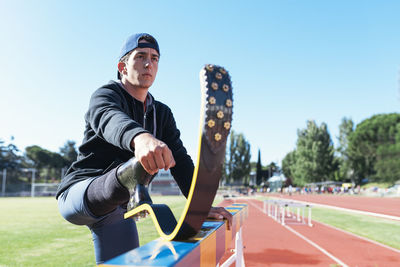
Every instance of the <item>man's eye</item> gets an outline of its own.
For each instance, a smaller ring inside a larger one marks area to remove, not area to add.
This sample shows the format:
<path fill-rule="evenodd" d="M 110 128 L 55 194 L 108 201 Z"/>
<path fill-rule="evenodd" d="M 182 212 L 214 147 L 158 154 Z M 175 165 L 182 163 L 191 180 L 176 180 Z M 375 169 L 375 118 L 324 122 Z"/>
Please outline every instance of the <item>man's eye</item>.
<path fill-rule="evenodd" d="M 155 57 L 151 59 L 154 61 L 157 62 L 159 61 L 159 58 L 157 57 Z"/>

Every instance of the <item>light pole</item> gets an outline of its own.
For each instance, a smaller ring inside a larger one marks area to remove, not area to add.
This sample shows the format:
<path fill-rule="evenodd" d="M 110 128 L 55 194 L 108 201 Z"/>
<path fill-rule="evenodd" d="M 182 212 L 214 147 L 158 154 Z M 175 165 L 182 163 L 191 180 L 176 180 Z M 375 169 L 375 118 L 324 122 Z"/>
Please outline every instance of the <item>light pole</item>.
<path fill-rule="evenodd" d="M 6 176 L 7 170 L 5 169 L 3 169 L 3 173 L 2 188 L 2 195 L 4 198 L 5 194 L 6 180 Z"/>
<path fill-rule="evenodd" d="M 34 191 L 35 181 L 35 177 L 36 169 L 30 169 L 32 172 L 32 180 L 31 193 L 31 197 L 34 197 Z"/>
<path fill-rule="evenodd" d="M 30 171 L 32 172 L 31 191 L 31 197 L 34 197 L 34 193 L 35 181 L 35 177 L 36 169 L 32 168 L 25 168 L 21 170 L 24 171 Z"/>

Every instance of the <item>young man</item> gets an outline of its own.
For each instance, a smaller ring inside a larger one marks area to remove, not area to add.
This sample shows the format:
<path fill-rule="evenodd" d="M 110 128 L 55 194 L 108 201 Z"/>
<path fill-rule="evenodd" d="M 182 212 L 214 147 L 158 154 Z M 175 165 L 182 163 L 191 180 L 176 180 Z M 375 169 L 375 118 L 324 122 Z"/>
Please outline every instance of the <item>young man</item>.
<path fill-rule="evenodd" d="M 149 183 L 155 174 L 161 169 L 170 170 L 183 194 L 187 197 L 191 183 L 194 167 L 192 160 L 183 145 L 171 111 L 166 105 L 155 100 L 152 95 L 148 92 L 156 77 L 160 53 L 157 41 L 149 34 L 141 33 L 130 36 L 122 47 L 118 65 L 118 81 L 111 81 L 94 92 L 90 100 L 89 108 L 85 116 L 86 123 L 84 137 L 77 160 L 73 163 L 62 180 L 57 195 L 59 210 L 63 217 L 71 223 L 88 226 L 92 233 L 97 264 L 105 261 L 139 246 L 137 230 L 134 220 L 123 218 L 128 200 L 132 199 L 129 204 L 133 207 L 139 204 L 134 196 L 139 180 Z M 218 219 L 226 218 L 231 225 L 232 215 L 223 208 L 212 208 L 208 216 Z"/>

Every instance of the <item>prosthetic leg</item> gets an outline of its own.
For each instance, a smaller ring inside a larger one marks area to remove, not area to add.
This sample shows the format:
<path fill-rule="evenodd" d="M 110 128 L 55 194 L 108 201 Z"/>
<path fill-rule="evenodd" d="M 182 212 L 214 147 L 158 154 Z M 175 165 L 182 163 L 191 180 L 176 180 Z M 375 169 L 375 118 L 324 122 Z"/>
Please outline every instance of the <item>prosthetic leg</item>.
<path fill-rule="evenodd" d="M 149 194 L 147 187 L 156 175 L 151 175 L 145 171 L 141 163 L 135 158 L 133 158 L 121 165 L 117 170 L 117 177 L 121 184 L 128 189 L 130 196 L 129 201 L 127 205 L 127 211 L 131 210 L 143 204 L 149 204 L 149 205 L 153 203 Z M 145 217 L 147 213 L 142 213 L 137 217 Z"/>
<path fill-rule="evenodd" d="M 149 212 L 156 228 L 161 237 L 167 240 L 185 240 L 196 235 L 201 228 L 208 215 L 218 188 L 225 156 L 226 142 L 231 127 L 232 113 L 232 89 L 230 77 L 227 71 L 222 67 L 208 64 L 200 71 L 200 76 L 202 95 L 198 149 L 198 155 L 192 180 L 185 207 L 178 221 L 168 206 L 164 204 L 141 204 L 124 214 L 124 218 L 131 218 L 144 211 Z"/>

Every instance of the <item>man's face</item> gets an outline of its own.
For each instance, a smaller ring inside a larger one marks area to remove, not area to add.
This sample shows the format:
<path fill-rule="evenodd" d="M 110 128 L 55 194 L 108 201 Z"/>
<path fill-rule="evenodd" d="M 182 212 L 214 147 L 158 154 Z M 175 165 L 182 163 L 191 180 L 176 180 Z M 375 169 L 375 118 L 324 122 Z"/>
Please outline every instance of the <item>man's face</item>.
<path fill-rule="evenodd" d="M 125 68 L 123 72 L 123 79 L 131 84 L 135 88 L 139 88 L 148 89 L 153 83 L 155 79 L 157 73 L 158 67 L 159 55 L 155 49 L 151 48 L 136 48 L 131 54 L 128 59 L 125 63 Z"/>

